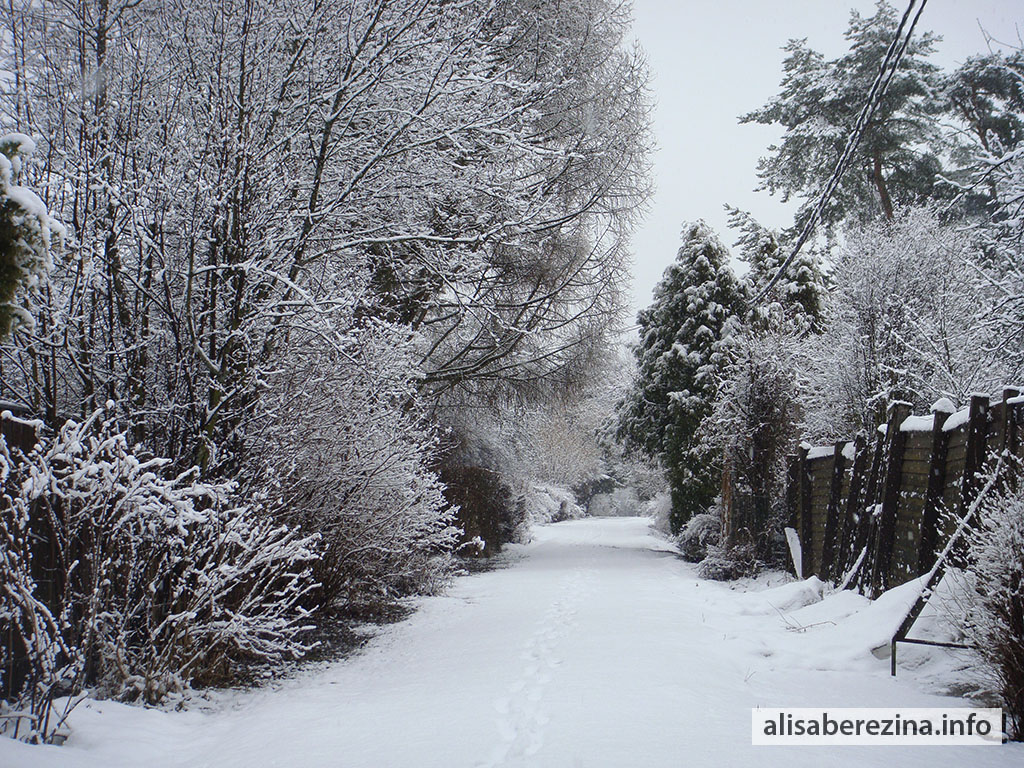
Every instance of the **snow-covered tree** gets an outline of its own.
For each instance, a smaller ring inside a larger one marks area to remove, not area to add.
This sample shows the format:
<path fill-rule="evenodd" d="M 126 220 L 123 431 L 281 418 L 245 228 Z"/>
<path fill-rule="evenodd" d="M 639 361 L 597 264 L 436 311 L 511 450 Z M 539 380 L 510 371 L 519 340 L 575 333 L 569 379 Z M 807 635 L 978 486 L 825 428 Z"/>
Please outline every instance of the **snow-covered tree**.
<path fill-rule="evenodd" d="M 897 28 L 900 16 L 886 0 L 878 0 L 873 16 L 866 17 L 852 10 L 846 37 L 850 46 L 849 52 L 832 61 L 807 46 L 806 40 L 793 40 L 788 43 L 780 94 L 764 106 L 741 117 L 741 122 L 781 125 L 786 130 L 780 143 L 772 146 L 758 165 L 759 187 L 788 200 L 792 195 L 806 200 L 796 218 L 802 222 L 817 202 L 855 124 Z M 940 92 L 937 67 L 928 61 L 939 38 L 928 32 L 914 31 L 898 69 L 865 132 L 851 165 L 823 213 L 823 221 L 832 226 L 849 217 L 863 220 L 877 215 L 892 219 L 896 205 L 919 202 L 935 195 L 935 177 L 942 169 L 943 141 L 936 118 L 946 106 Z"/>
<path fill-rule="evenodd" d="M 712 407 L 720 367 L 725 359 L 722 344 L 739 324 L 745 293 L 730 268 L 728 250 L 702 221 L 684 227 L 682 247 L 656 287 L 652 305 L 638 315 L 640 343 L 636 350 L 638 366 L 636 383 L 621 405 L 620 433 L 631 443 L 663 463 L 672 493 L 672 520 L 675 531 L 695 514 L 706 511 L 718 491 L 717 476 L 696 434 Z"/>
<path fill-rule="evenodd" d="M 16 299 L 21 291 L 36 287 L 52 268 L 50 252 L 52 238 L 63 236 L 64 227 L 50 216 L 44 203 L 32 190 L 20 184 L 26 162 L 35 150 L 35 141 L 22 133 L 12 133 L 0 138 L 0 341 L 8 337 L 16 321 L 31 327 L 34 322 L 31 313 L 18 306 Z"/>
<path fill-rule="evenodd" d="M 729 549 L 744 552 L 741 561 L 749 560 L 751 564 L 769 562 L 779 554 L 783 527 L 789 514 L 784 502 L 788 458 L 797 441 L 801 414 L 800 379 L 795 373 L 799 365 L 799 350 L 806 336 L 805 330 L 746 327 L 730 339 L 712 410 L 700 431 L 710 454 L 719 455 L 727 480 L 723 482 L 721 559 L 727 559 Z"/>
<path fill-rule="evenodd" d="M 283 520 L 320 535 L 322 556 L 314 570 L 318 581 L 317 602 L 321 606 L 377 605 L 414 593 L 432 592 L 446 584 L 454 571 L 453 553 L 461 532 L 455 524 L 455 510 L 446 500 L 434 466 L 438 435 L 415 402 L 417 381 L 410 362 L 418 350 L 408 329 L 372 320 L 326 348 L 296 333 L 290 338 L 293 343 L 267 378 L 268 390 L 252 461 L 252 473 L 269 491 Z"/>
<path fill-rule="evenodd" d="M 943 224 L 931 209 L 911 209 L 899 212 L 894 223 L 880 221 L 849 230 L 837 255 L 832 277 L 835 285 L 826 304 L 824 333 L 808 337 L 803 346 L 804 365 L 800 368 L 808 383 L 804 398 L 807 408 L 808 430 L 818 438 L 839 438 L 880 423 L 891 399 L 907 399 L 923 410 L 942 396 L 962 403 L 973 391 L 991 391 L 1020 375 L 1012 356 L 990 352 L 991 333 L 984 323 L 996 299 L 989 281 L 977 266 L 977 250 L 970 237 L 951 224 Z"/>
<path fill-rule="evenodd" d="M 820 331 L 823 306 L 828 285 L 818 256 L 812 249 L 805 247 L 771 290 L 751 305 L 746 322 L 762 328 L 778 328 L 782 326 L 799 331 Z M 757 297 L 775 276 L 790 253 L 790 243 L 786 233 L 765 227 L 755 220 L 748 212 L 727 206 L 730 227 L 741 234 L 736 243 L 739 257 L 750 267 L 744 278 L 750 297 Z"/>
<path fill-rule="evenodd" d="M 987 152 L 1013 149 L 1024 140 L 1024 51 L 1012 50 L 1007 53 L 995 51 L 982 55 L 971 56 L 953 72 L 943 78 L 943 91 L 955 115 L 968 127 L 970 139 L 965 149 L 969 151 L 972 144 Z"/>
<path fill-rule="evenodd" d="M 326 442 L 336 414 L 350 416 L 377 446 L 392 429 L 403 436 L 391 457 L 424 483 L 421 494 L 387 495 L 402 486 L 396 469 L 374 502 L 353 505 L 353 519 L 369 520 L 371 507 L 408 504 L 403 523 L 427 520 L 423 551 L 432 551 L 449 506 L 436 500 L 427 467 L 439 450 L 434 430 L 411 416 L 425 412 L 442 427 L 455 423 L 455 411 L 580 387 L 622 320 L 627 239 L 646 194 L 646 70 L 639 49 L 627 46 L 628 6 L 608 0 L 529 3 L 427 0 L 336 3 L 300 0 L 188 1 L 86 0 L 80 3 L 11 3 L 0 10 L 12 39 L 2 62 L 20 86 L 0 94 L 8 121 L 48 140 L 38 170 L 47 204 L 70 225 L 68 258 L 57 265 L 47 290 L 29 303 L 37 325 L 1 347 L 0 397 L 21 403 L 57 428 L 64 414 L 86 415 L 110 397 L 124 407 L 132 442 L 214 479 L 231 475 L 255 487 L 269 425 L 281 426 L 281 412 Z M 317 468 L 323 504 L 361 486 L 372 463 L 368 450 L 347 464 L 349 443 L 339 438 L 335 473 Z M 370 326 L 401 337 L 400 354 L 380 354 Z M 368 354 L 377 355 L 379 379 L 353 371 Z M 304 392 L 293 370 L 336 391 Z M 295 431 L 289 438 L 299 464 L 313 459 Z M 394 381 L 412 386 L 400 398 L 391 391 Z M 390 560 L 384 580 L 401 581 Z M 411 544 L 381 543 L 392 554 Z M 354 536 L 363 548 L 372 526 Z"/>

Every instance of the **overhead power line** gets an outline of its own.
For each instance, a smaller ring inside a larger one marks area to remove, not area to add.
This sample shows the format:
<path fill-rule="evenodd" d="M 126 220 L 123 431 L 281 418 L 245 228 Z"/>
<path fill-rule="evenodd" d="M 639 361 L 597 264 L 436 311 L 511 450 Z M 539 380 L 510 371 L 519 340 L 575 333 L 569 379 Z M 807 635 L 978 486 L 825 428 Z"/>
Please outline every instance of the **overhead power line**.
<path fill-rule="evenodd" d="M 898 68 L 927 0 L 921 0 L 908 29 L 907 24 L 918 0 L 910 0 L 869 92 L 864 106 L 817 204 L 805 224 L 791 252 L 772 278 L 753 300 L 756 305 L 779 281 L 793 262 L 820 219 L 828 202 L 852 160 L 867 127 Z"/>

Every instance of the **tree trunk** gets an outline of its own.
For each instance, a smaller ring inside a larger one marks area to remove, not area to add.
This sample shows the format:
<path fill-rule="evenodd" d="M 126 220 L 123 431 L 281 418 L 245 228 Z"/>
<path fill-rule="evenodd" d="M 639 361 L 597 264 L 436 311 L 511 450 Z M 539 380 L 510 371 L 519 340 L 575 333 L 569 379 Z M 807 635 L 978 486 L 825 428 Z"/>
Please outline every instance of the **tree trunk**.
<path fill-rule="evenodd" d="M 886 187 L 884 178 L 882 174 L 882 160 L 880 152 L 877 149 L 873 154 L 873 180 L 877 189 L 884 214 L 887 220 L 892 221 L 894 217 L 893 205 L 889 194 Z"/>

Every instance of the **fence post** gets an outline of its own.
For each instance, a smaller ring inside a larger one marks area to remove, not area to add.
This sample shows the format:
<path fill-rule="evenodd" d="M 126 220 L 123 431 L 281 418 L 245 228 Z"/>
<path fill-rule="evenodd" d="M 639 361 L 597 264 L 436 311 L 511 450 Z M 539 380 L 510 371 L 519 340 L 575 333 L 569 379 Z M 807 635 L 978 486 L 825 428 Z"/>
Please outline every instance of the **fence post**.
<path fill-rule="evenodd" d="M 940 401 L 932 405 L 933 419 L 931 453 L 929 463 L 928 480 L 923 509 L 919 542 L 917 572 L 919 576 L 928 572 L 934 563 L 938 541 L 939 515 L 942 506 L 946 481 L 949 434 L 943 430 L 945 423 L 953 411 L 949 407 L 948 401 Z"/>
<path fill-rule="evenodd" d="M 971 396 L 967 434 L 965 465 L 961 489 L 961 517 L 965 514 L 972 504 L 980 486 L 980 479 L 978 475 L 985 463 L 990 404 L 988 395 L 976 394 Z"/>
<path fill-rule="evenodd" d="M 1018 439 L 1016 419 L 1014 417 L 1014 405 L 1010 402 L 1020 396 L 1020 390 L 1014 387 L 1008 387 L 1003 389 L 1001 419 L 1001 440 L 999 448 L 1001 452 L 1005 451 L 1011 456 L 1016 453 Z"/>
<path fill-rule="evenodd" d="M 844 575 L 853 564 L 859 552 L 856 545 L 858 541 L 857 531 L 862 514 L 861 499 L 867 465 L 866 436 L 862 430 L 854 438 L 854 458 L 846 501 L 840 538 L 839 557 L 837 574 Z"/>
<path fill-rule="evenodd" d="M 795 454 L 790 454 L 787 458 L 786 510 L 787 510 L 788 527 L 799 533 L 801 528 L 800 521 L 799 493 L 800 475 L 799 457 Z M 797 572 L 794 562 L 793 567 L 794 575 L 801 576 Z"/>
<path fill-rule="evenodd" d="M 813 561 L 813 526 L 812 487 L 809 467 L 808 454 L 809 449 L 801 445 L 798 461 L 798 467 L 800 486 L 799 500 L 800 508 L 800 536 L 802 559 L 802 569 L 805 577 L 815 572 Z"/>
<path fill-rule="evenodd" d="M 1013 390 L 1018 393 L 1008 398 L 1004 397 L 1004 402 L 1006 409 L 1006 434 L 1004 449 L 1008 455 L 1007 458 L 1014 464 L 1007 474 L 1007 483 L 1011 489 L 1016 490 L 1018 486 L 1018 475 L 1020 467 L 1016 465 L 1020 449 L 1020 427 L 1023 402 L 1010 402 L 1020 399 L 1019 390 Z"/>
<path fill-rule="evenodd" d="M 900 488 L 901 484 L 906 435 L 900 428 L 903 422 L 910 414 L 911 408 L 910 404 L 902 401 L 894 401 L 889 405 L 885 444 L 888 452 L 885 464 L 885 476 L 883 490 L 882 505 L 879 518 L 877 546 L 872 573 L 872 590 L 875 595 L 888 589 Z"/>
<path fill-rule="evenodd" d="M 867 487 L 860 513 L 861 518 L 858 526 L 856 548 L 858 552 L 865 551 L 865 556 L 856 579 L 856 584 L 862 591 L 866 588 L 870 589 L 872 570 L 873 554 L 877 547 L 878 510 L 882 484 L 883 462 L 885 455 L 885 444 L 886 436 L 880 428 L 876 435 Z"/>
<path fill-rule="evenodd" d="M 847 441 L 837 441 L 834 446 L 834 460 L 829 492 L 823 538 L 820 572 L 823 579 L 828 581 L 833 576 L 836 543 L 839 521 L 839 508 L 841 499 L 842 481 L 845 469 L 845 457 L 842 452 Z"/>

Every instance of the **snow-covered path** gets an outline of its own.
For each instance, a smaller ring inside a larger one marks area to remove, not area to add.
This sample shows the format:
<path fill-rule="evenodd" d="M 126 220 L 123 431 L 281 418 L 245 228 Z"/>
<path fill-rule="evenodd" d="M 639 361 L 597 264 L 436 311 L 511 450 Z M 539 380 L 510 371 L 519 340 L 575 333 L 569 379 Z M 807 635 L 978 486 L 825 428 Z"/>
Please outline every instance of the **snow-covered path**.
<path fill-rule="evenodd" d="M 65 747 L 30 747 L 0 739 L 0 766 L 10 768 L 118 768 L 122 766 L 212 768 L 461 768 L 512 766 L 596 767 L 888 765 L 912 766 L 1007 766 L 1024 764 L 1024 749 L 1017 745 L 992 748 L 751 747 L 751 706 L 956 706 L 961 702 L 922 693 L 909 675 L 891 680 L 887 663 L 864 655 L 844 657 L 841 639 L 823 631 L 790 632 L 781 616 L 756 595 L 695 578 L 693 567 L 674 557 L 669 546 L 649 532 L 647 519 L 586 519 L 542 527 L 509 567 L 459 579 L 446 596 L 427 599 L 410 619 L 385 630 L 354 658 L 309 670 L 277 688 L 227 694 L 212 711 L 164 712 L 100 702 L 81 706 L 73 715 L 74 734 Z M 833 597 L 828 614 L 834 618 L 865 609 L 862 597 Z"/>

